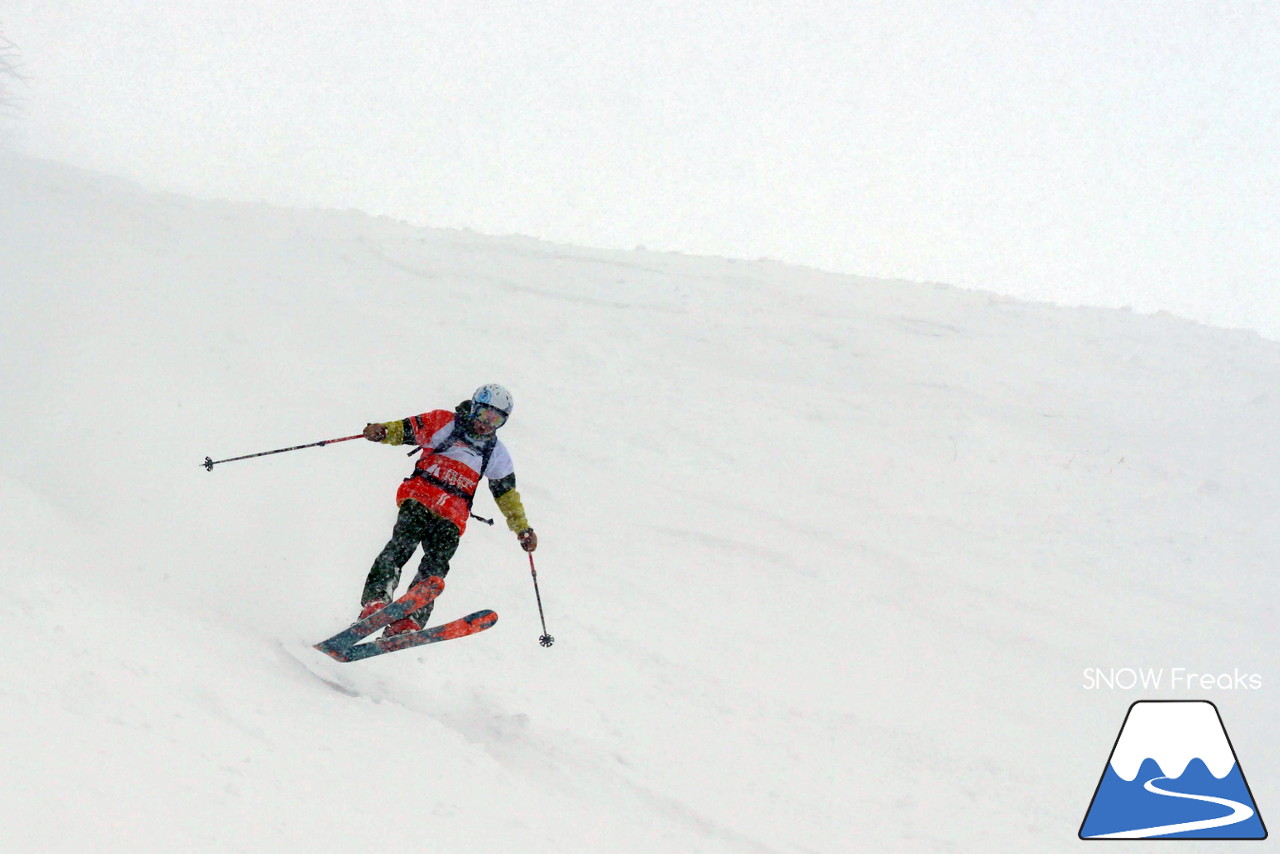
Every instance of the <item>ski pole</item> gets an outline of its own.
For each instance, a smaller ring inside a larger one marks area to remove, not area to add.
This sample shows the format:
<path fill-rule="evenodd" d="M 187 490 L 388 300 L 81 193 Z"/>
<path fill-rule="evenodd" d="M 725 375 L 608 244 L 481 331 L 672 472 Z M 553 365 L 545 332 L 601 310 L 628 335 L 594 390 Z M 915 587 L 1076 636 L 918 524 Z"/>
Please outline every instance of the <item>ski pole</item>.
<path fill-rule="evenodd" d="M 537 575 L 532 553 L 529 553 L 529 559 L 533 581 L 543 632 L 539 639 L 542 646 L 549 647 L 554 643 L 554 637 L 548 634 L 547 632 L 537 579 Z"/>
<path fill-rule="evenodd" d="M 297 450 L 305 448 L 316 447 L 363 438 L 363 433 L 341 438 L 324 440 L 308 444 L 251 454 L 215 461 L 207 456 L 202 464 L 210 473 L 216 464 L 253 458 Z"/>

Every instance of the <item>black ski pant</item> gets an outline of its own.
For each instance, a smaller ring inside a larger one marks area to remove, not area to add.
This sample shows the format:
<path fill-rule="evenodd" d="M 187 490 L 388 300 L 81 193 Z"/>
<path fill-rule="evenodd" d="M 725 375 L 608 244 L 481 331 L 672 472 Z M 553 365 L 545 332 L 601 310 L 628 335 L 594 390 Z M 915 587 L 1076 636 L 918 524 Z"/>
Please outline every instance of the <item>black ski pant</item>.
<path fill-rule="evenodd" d="M 418 547 L 422 547 L 424 553 L 414 580 L 415 584 L 432 576 L 445 577 L 449 570 L 449 562 L 459 546 L 460 532 L 455 524 L 432 512 L 419 502 L 408 499 L 401 504 L 391 539 L 375 560 L 367 577 L 361 599 L 362 606 L 377 600 L 389 602 L 394 598 L 403 568 Z M 429 617 L 434 603 L 430 603 L 410 616 L 424 626 Z"/>

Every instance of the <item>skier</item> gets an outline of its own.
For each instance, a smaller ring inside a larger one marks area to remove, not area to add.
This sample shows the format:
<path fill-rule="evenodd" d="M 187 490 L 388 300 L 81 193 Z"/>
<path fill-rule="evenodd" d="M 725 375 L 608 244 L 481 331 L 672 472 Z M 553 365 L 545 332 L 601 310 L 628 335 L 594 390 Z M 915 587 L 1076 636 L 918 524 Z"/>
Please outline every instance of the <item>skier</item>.
<path fill-rule="evenodd" d="M 521 546 L 529 553 L 536 549 L 537 537 L 527 520 L 515 482 L 514 465 L 507 449 L 495 434 L 512 412 L 513 400 L 509 391 L 497 383 L 479 387 L 470 399 L 459 404 L 454 411 L 436 410 L 398 421 L 368 424 L 362 433 L 367 440 L 393 445 L 412 444 L 422 448 L 413 473 L 399 487 L 396 498 L 399 510 L 391 539 L 372 564 L 361 596 L 361 619 L 387 606 L 394 596 L 403 567 L 420 544 L 424 553 L 413 584 L 434 576 L 445 577 L 466 525 L 481 477 L 488 477 L 490 491 Z M 430 603 L 420 610 L 390 624 L 383 633 L 387 637 L 423 629 L 435 603 Z"/>

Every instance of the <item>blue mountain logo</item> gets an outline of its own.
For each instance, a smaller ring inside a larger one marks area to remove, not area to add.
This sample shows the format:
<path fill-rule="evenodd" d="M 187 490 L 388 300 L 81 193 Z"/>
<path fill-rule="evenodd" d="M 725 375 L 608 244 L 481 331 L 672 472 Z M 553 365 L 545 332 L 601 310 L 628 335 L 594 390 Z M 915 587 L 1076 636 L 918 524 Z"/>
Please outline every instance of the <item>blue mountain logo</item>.
<path fill-rule="evenodd" d="M 1205 701 L 1138 701 L 1131 705 L 1078 835 L 1082 839 L 1265 839 L 1268 835 L 1215 704 Z"/>

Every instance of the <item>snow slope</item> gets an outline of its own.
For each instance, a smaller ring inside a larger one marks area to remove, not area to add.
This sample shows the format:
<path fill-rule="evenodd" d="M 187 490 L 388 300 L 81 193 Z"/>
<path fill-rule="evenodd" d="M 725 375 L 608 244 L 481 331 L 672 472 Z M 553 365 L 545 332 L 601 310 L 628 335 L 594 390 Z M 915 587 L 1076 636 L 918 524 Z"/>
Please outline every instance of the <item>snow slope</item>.
<path fill-rule="evenodd" d="M 1280 345 L 1160 315 L 1031 304 L 947 287 L 836 276 L 772 263 L 600 251 L 411 226 L 354 212 L 284 210 L 170 196 L 37 160 L 0 159 L 0 621 L 7 641 L 0 662 L 0 833 L 9 851 L 213 851 L 488 850 L 518 852 L 775 852 L 1069 850 L 1129 702 L 1156 695 L 1217 702 L 1263 815 L 1280 800 L 1280 742 L 1275 735 L 1277 502 L 1280 497 Z M 412 465 L 402 450 L 356 442 L 203 469 L 199 461 L 357 433 L 364 424 L 452 405 L 487 380 L 513 388 L 517 411 L 504 431 L 541 544 L 536 557 L 554 648 L 543 649 L 527 562 L 508 531 L 474 525 L 465 536 L 437 617 L 493 607 L 500 623 L 481 636 L 343 666 L 308 647 L 353 619 L 363 575 L 391 530 L 394 488 Z M 1088 690 L 1083 669 L 1133 666 L 1261 673 L 1261 690 Z"/>

